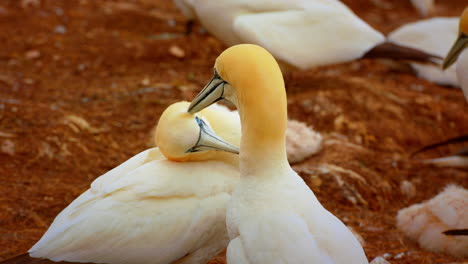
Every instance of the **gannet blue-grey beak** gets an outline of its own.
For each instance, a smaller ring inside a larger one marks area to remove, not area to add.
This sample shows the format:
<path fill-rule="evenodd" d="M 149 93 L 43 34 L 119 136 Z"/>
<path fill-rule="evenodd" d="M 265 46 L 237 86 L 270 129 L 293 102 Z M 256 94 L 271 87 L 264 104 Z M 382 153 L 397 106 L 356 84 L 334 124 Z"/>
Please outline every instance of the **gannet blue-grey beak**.
<path fill-rule="evenodd" d="M 186 151 L 186 153 L 212 150 L 230 152 L 230 153 L 239 154 L 239 148 L 232 145 L 220 138 L 211 128 L 208 124 L 198 117 L 195 117 L 195 119 L 200 128 L 199 138 L 194 146 Z"/>
<path fill-rule="evenodd" d="M 192 101 L 187 111 L 191 114 L 197 113 L 199 111 L 220 100 L 224 98 L 224 87 L 227 83 L 220 77 L 215 69 L 213 78 L 210 81 L 202 90 Z"/>
<path fill-rule="evenodd" d="M 449 67 L 455 62 L 456 62 L 459 56 L 463 50 L 467 47 L 468 47 L 468 35 L 462 32 L 461 32 L 459 36 L 455 42 L 446 56 L 443 62 L 442 67 L 444 70 Z"/>

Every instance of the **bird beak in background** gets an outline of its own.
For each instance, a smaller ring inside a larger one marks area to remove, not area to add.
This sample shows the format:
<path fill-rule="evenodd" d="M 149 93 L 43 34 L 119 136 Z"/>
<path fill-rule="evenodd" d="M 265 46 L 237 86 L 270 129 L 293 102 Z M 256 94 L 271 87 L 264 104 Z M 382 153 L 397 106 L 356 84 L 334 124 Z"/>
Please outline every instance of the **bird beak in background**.
<path fill-rule="evenodd" d="M 456 61 L 460 54 L 468 45 L 468 35 L 461 33 L 455 42 L 445 58 L 443 62 L 442 67 L 444 70 L 452 65 Z"/>
<path fill-rule="evenodd" d="M 195 117 L 195 119 L 200 128 L 200 132 L 199 137 L 197 143 L 193 147 L 186 151 L 186 153 L 212 150 L 230 152 L 230 153 L 239 154 L 239 148 L 232 145 L 222 139 L 211 129 L 209 125 L 205 123 L 201 118 Z"/>
<path fill-rule="evenodd" d="M 226 83 L 218 74 L 215 69 L 214 77 L 211 80 L 202 90 L 192 101 L 187 111 L 191 114 L 197 113 L 198 112 L 216 102 L 223 99 L 224 89 L 224 84 Z"/>

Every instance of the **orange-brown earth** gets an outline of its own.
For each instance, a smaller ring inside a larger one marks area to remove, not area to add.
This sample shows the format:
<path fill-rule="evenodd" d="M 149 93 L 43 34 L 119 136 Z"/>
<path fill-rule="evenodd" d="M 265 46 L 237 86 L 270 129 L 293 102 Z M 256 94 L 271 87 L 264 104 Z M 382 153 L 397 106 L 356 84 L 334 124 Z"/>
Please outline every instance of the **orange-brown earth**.
<path fill-rule="evenodd" d="M 190 100 L 211 76 L 214 59 L 225 47 L 218 40 L 196 27 L 194 33 L 184 36 L 184 18 L 170 0 L 114 1 L 66 0 L 2 0 L 0 7 L 0 260 L 26 252 L 41 236 L 58 213 L 77 196 L 98 176 L 148 147 L 150 133 L 162 111 L 170 104 L 179 100 Z M 290 118 L 307 122 L 325 135 L 324 147 L 320 154 L 294 166 L 325 206 L 360 234 L 366 242 L 365 249 L 369 259 L 390 252 L 389 263 L 451 263 L 464 261 L 446 255 L 427 252 L 405 238 L 395 227 L 395 215 L 399 209 L 434 196 L 447 184 L 456 183 L 468 188 L 467 170 L 431 167 L 409 157 L 410 153 L 424 145 L 450 137 L 468 133 L 468 107 L 460 90 L 441 86 L 419 79 L 403 64 L 377 60 L 363 60 L 286 74 Z M 376 28 L 386 33 L 403 24 L 420 19 L 407 0 L 346 0 L 347 4 L 360 16 Z M 435 15 L 458 15 L 466 4 L 465 0 L 437 1 Z M 457 146 L 425 153 L 417 158 L 433 157 L 455 151 Z M 407 180 L 416 188 L 409 196 L 400 190 L 401 182 Z M 210 263 L 224 263 L 224 256 L 220 255 Z"/>

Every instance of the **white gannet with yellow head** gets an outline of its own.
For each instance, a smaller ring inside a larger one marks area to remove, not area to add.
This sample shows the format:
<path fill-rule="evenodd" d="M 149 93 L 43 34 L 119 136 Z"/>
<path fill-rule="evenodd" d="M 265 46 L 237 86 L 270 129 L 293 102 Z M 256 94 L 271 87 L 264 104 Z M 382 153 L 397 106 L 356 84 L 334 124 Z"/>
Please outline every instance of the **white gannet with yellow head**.
<path fill-rule="evenodd" d="M 29 250 L 30 256 L 38 258 L 47 258 L 56 261 L 84 262 L 117 264 L 130 263 L 166 264 L 173 263 L 205 263 L 225 248 L 228 242 L 225 220 L 226 205 L 239 178 L 238 159 L 237 155 L 215 150 L 220 150 L 237 153 L 238 149 L 220 139 L 204 121 L 203 112 L 195 117 L 187 113 L 188 102 L 172 104 L 161 116 L 156 133 L 159 148 L 150 149 L 138 154 L 95 180 L 90 189 L 83 193 L 58 215 L 43 237 Z"/>
<path fill-rule="evenodd" d="M 237 106 L 241 118 L 242 130 L 240 149 L 240 181 L 234 192 L 228 205 L 226 219 L 230 241 L 227 252 L 227 262 L 231 264 L 320 263 L 368 263 L 362 247 L 348 228 L 337 218 L 323 207 L 308 186 L 290 167 L 286 157 L 285 136 L 287 117 L 287 104 L 284 82 L 279 66 L 271 54 L 261 47 L 249 44 L 241 44 L 227 49 L 216 60 L 214 77 L 192 102 L 189 108 L 189 113 L 195 113 L 224 97 Z"/>
<path fill-rule="evenodd" d="M 456 71 L 458 80 L 463 91 L 466 99 L 468 102 L 468 37 L 468 7 L 466 7 L 463 12 L 460 18 L 459 25 L 458 36 L 449 52 L 447 54 L 443 63 L 443 69 L 446 69 L 456 62 L 457 62 L 457 67 Z"/>

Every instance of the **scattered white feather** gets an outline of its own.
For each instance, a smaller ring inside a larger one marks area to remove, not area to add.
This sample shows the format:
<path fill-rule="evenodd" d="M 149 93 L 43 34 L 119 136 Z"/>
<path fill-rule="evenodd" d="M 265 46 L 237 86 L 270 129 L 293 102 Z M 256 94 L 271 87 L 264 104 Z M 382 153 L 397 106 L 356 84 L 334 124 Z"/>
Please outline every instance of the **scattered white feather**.
<path fill-rule="evenodd" d="M 458 35 L 458 29 L 459 17 L 448 18 L 438 17 L 407 24 L 397 29 L 389 34 L 388 40 L 397 44 L 419 49 L 428 53 L 440 56 L 441 57 L 445 57 Z M 456 67 L 452 66 L 443 71 L 439 65 L 433 65 L 414 63 L 410 64 L 417 73 L 419 77 L 439 84 L 446 85 L 459 86 L 459 82 L 457 78 Z"/>
<path fill-rule="evenodd" d="M 464 168 L 468 167 L 468 157 L 466 156 L 461 156 L 455 155 L 453 156 L 452 156 L 437 158 L 432 159 L 424 160 L 424 163 L 432 164 L 436 166 L 443 167 L 451 167 Z"/>
<path fill-rule="evenodd" d="M 410 0 L 415 9 L 423 16 L 426 16 L 430 14 L 434 9 L 434 0 Z"/>
<path fill-rule="evenodd" d="M 421 247 L 427 250 L 435 252 L 442 252 L 461 257 L 468 257 L 468 236 L 447 236 L 441 232 L 451 229 L 462 229 L 468 227 L 468 190 L 454 185 L 450 185 L 442 192 L 428 201 L 405 208 L 399 211 L 397 217 L 397 227 L 401 230 L 411 239 L 418 242 Z"/>
<path fill-rule="evenodd" d="M 386 259 L 380 256 L 377 257 L 370 262 L 370 264 L 390 264 Z"/>
<path fill-rule="evenodd" d="M 289 120 L 286 132 L 286 147 L 288 158 L 288 160 L 291 164 L 303 161 L 308 157 L 317 153 L 321 149 L 322 138 L 321 134 L 315 131 L 304 123 L 299 121 L 293 120 Z"/>

